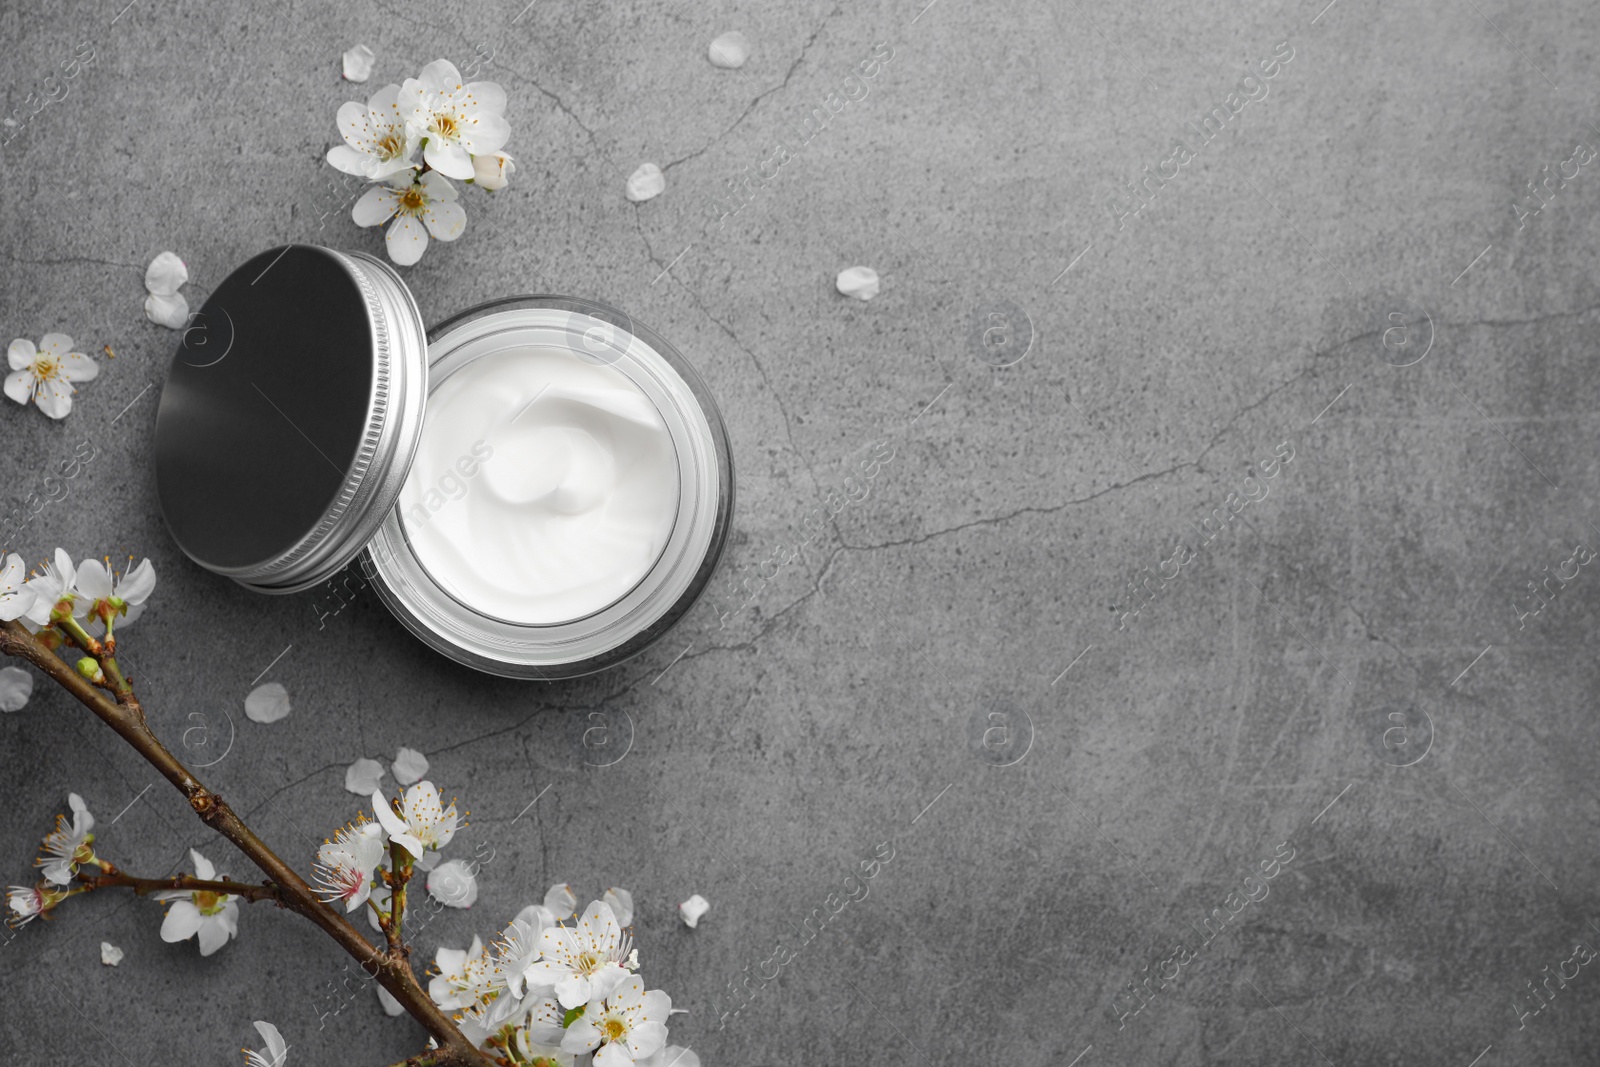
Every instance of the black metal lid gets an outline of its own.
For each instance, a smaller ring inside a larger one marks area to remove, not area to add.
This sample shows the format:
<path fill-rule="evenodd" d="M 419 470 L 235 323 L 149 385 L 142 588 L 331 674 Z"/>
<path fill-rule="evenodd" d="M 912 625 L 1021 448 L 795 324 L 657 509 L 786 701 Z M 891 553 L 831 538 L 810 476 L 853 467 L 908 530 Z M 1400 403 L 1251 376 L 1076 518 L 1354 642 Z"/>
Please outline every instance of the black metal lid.
<path fill-rule="evenodd" d="M 307 245 L 288 245 L 263 252 L 232 272 L 212 293 L 185 330 L 162 391 L 155 434 L 157 492 L 167 525 L 183 551 L 202 566 L 264 592 L 292 592 L 321 582 L 347 564 L 370 539 L 398 494 L 419 439 L 427 387 L 427 338 L 415 301 L 393 269 L 373 257 Z"/>

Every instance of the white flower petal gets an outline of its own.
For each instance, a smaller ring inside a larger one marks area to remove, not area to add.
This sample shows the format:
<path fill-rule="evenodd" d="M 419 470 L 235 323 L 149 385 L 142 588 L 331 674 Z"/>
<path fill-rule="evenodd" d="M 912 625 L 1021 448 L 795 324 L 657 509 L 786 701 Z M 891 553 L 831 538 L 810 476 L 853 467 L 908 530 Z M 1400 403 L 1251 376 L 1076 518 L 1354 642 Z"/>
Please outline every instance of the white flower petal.
<path fill-rule="evenodd" d="M 257 1020 L 253 1024 L 266 1043 L 265 1055 L 266 1067 L 284 1067 L 288 1046 L 277 1027 L 271 1023 Z"/>
<path fill-rule="evenodd" d="M 552 914 L 557 922 L 572 918 L 576 913 L 577 897 L 569 884 L 556 884 L 551 887 L 545 896 L 543 904 Z"/>
<path fill-rule="evenodd" d="M 385 1014 L 391 1017 L 396 1017 L 405 1013 L 405 1008 L 382 985 L 376 986 L 379 1001 Z"/>
<path fill-rule="evenodd" d="M 650 200 L 661 193 L 665 187 L 665 180 L 662 172 L 656 164 L 648 162 L 640 165 L 627 180 L 624 193 L 630 201 L 639 202 Z"/>
<path fill-rule="evenodd" d="M 366 162 L 369 157 L 364 153 L 346 144 L 331 147 L 325 157 L 327 162 L 342 172 L 358 176 L 367 175 Z"/>
<path fill-rule="evenodd" d="M 9 713 L 19 711 L 27 704 L 32 692 L 34 683 L 31 673 L 19 667 L 7 666 L 0 669 L 0 711 Z"/>
<path fill-rule="evenodd" d="M 21 338 L 11 341 L 7 351 L 9 365 L 12 370 L 20 370 L 31 367 L 37 356 L 37 348 L 31 340 Z"/>
<path fill-rule="evenodd" d="M 113 581 L 110 570 L 102 561 L 90 559 L 83 562 L 79 568 L 75 585 L 79 593 L 92 600 L 105 598 L 111 596 L 113 589 Z"/>
<path fill-rule="evenodd" d="M 147 558 L 122 577 L 116 591 L 118 596 L 131 605 L 141 604 L 152 593 L 156 583 L 156 575 L 151 561 Z"/>
<path fill-rule="evenodd" d="M 203 880 L 214 880 L 216 876 L 215 865 L 195 849 L 190 849 L 191 861 L 194 867 L 196 876 Z"/>
<path fill-rule="evenodd" d="M 865 301 L 869 300 L 878 294 L 880 285 L 879 277 L 876 271 L 871 268 L 863 266 L 854 266 L 840 271 L 836 280 L 836 287 L 841 294 Z"/>
<path fill-rule="evenodd" d="M 455 201 L 432 201 L 425 210 L 422 217 L 431 236 L 442 241 L 452 241 L 458 238 L 464 230 L 466 223 L 466 214 L 462 205 Z"/>
<path fill-rule="evenodd" d="M 358 226 L 369 227 L 381 224 L 393 216 L 398 208 L 400 190 L 388 185 L 374 187 L 366 191 L 357 201 L 352 209 L 352 219 Z"/>
<path fill-rule="evenodd" d="M 57 332 L 52 332 L 45 335 L 41 340 L 39 350 L 41 354 L 60 356 L 71 350 L 73 344 L 71 336 Z"/>
<path fill-rule="evenodd" d="M 71 387 L 61 380 L 52 380 L 40 384 L 34 398 L 36 404 L 44 414 L 53 419 L 63 419 L 70 411 L 72 406 Z"/>
<path fill-rule="evenodd" d="M 632 925 L 634 908 L 631 893 L 625 889 L 613 887 L 607 890 L 601 900 L 610 906 L 614 914 L 618 927 L 626 928 Z"/>
<path fill-rule="evenodd" d="M 125 954 L 123 950 L 108 942 L 102 941 L 100 947 L 101 962 L 107 966 L 117 966 L 123 959 Z"/>
<path fill-rule="evenodd" d="M 694 894 L 687 900 L 678 905 L 681 917 L 684 923 L 691 928 L 696 928 L 699 920 L 711 908 L 709 903 L 702 895 Z"/>
<path fill-rule="evenodd" d="M 349 766 L 345 778 L 345 787 L 348 791 L 361 796 L 372 796 L 378 788 L 384 773 L 383 765 L 375 760 L 361 757 Z M 380 797 L 373 802 L 387 806 Z"/>
<path fill-rule="evenodd" d="M 428 247 L 429 235 L 427 228 L 419 219 L 408 215 L 401 215 L 389 226 L 386 235 L 386 246 L 390 259 L 396 264 L 409 266 L 418 262 Z"/>
<path fill-rule="evenodd" d="M 99 372 L 99 367 L 90 357 L 82 353 L 70 352 L 60 357 L 61 375 L 69 381 L 89 381 L 95 379 Z"/>
<path fill-rule="evenodd" d="M 750 43 L 743 34 L 735 30 L 721 34 L 710 43 L 709 50 L 710 63 L 720 68 L 731 69 L 743 67 L 750 53 Z"/>
<path fill-rule="evenodd" d="M 405 747 L 399 747 L 391 769 L 395 778 L 401 785 L 408 786 L 419 781 L 427 773 L 429 765 L 425 756 L 417 750 Z"/>
<path fill-rule="evenodd" d="M 291 704 L 285 687 L 279 682 L 268 682 L 252 690 L 245 699 L 244 707 L 247 718 L 253 721 L 266 724 L 276 722 L 287 716 L 291 710 Z"/>
<path fill-rule="evenodd" d="M 357 82 L 365 82 L 370 78 L 375 60 L 375 54 L 369 47 L 359 43 L 344 53 L 342 59 L 343 75 L 346 80 Z"/>
<path fill-rule="evenodd" d="M 424 158 L 428 165 L 444 177 L 465 180 L 471 178 L 475 175 L 470 151 L 460 143 L 443 141 L 430 137 L 428 144 L 424 149 Z M 497 149 L 499 145 L 485 147 L 483 151 L 491 151 Z"/>
<path fill-rule="evenodd" d="M 188 303 L 182 294 L 163 295 L 151 294 L 145 300 L 145 312 L 150 321 L 174 329 L 184 328 L 189 316 Z"/>
<path fill-rule="evenodd" d="M 225 912 L 221 915 L 202 917 L 197 938 L 201 956 L 209 956 L 224 946 L 229 939 L 231 931 L 226 923 Z"/>
<path fill-rule="evenodd" d="M 26 404 L 30 398 L 33 386 L 33 377 L 31 371 L 26 369 L 14 371 L 5 378 L 4 391 L 7 396 L 18 403 Z"/>
<path fill-rule="evenodd" d="M 200 928 L 202 918 L 197 907 L 190 900 L 177 900 L 170 905 L 161 928 L 160 935 L 165 942 L 173 943 L 185 940 L 194 935 Z"/>
<path fill-rule="evenodd" d="M 172 251 L 161 251 L 148 265 L 145 278 L 147 292 L 158 295 L 173 295 L 189 279 L 188 271 L 185 263 Z"/>
<path fill-rule="evenodd" d="M 427 198 L 431 201 L 452 201 L 458 199 L 459 193 L 443 174 L 431 171 L 422 175 L 419 181 Z"/>

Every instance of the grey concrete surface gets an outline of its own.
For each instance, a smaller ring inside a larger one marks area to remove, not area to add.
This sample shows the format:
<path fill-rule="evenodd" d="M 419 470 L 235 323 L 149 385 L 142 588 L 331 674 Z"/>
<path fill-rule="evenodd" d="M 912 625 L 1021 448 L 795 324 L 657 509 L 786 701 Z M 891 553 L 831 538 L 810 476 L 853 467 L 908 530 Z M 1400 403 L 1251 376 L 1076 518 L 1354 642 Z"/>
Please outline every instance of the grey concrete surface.
<path fill-rule="evenodd" d="M 1534 617 L 1526 586 L 1600 537 L 1596 351 L 1599 176 L 1587 165 L 1522 220 L 1512 206 L 1583 143 L 1600 149 L 1600 7 L 1482 0 L 1145 3 L 584 3 L 102 3 L 3 6 L 7 114 L 86 42 L 95 58 L 0 150 L 4 339 L 61 331 L 116 352 L 61 425 L 4 401 L 0 477 L 8 510 L 87 438 L 97 455 L 15 540 L 18 551 L 149 555 L 162 582 L 123 647 L 157 726 L 302 871 L 316 843 L 360 806 L 341 786 L 346 764 L 413 745 L 473 815 L 457 854 L 493 850 L 478 905 L 430 924 L 418 953 L 488 935 L 553 881 L 634 891 L 645 974 L 684 1008 L 672 1031 L 710 1064 L 1593 1064 L 1600 1035 L 1600 974 L 1585 966 L 1534 1016 L 1530 990 L 1599 933 L 1593 643 L 1600 582 L 1586 566 Z M 481 62 L 508 89 L 518 174 L 501 195 L 467 191 L 468 231 L 407 274 L 430 321 L 494 296 L 549 290 L 613 302 L 667 335 L 698 364 L 724 407 L 739 466 L 739 512 L 727 573 L 747 579 L 882 438 L 895 450 L 861 499 L 724 625 L 706 603 L 646 656 L 602 676 L 560 685 L 512 684 L 455 667 L 409 637 L 368 591 L 318 627 L 314 594 L 259 598 L 187 563 L 161 527 L 150 470 L 154 401 L 178 336 L 143 319 L 142 268 L 164 247 L 189 261 L 195 303 L 240 260 L 284 240 L 378 251 L 327 189 L 335 107 L 366 92 L 339 81 L 338 54 L 358 41 L 377 51 L 376 87 L 441 56 Z M 343 957 L 302 920 L 256 906 L 217 956 L 159 941 L 159 905 L 91 896 L 0 946 L 0 1029 L 7 1063 L 233 1063 L 256 1018 L 281 1026 L 295 1063 L 385 1064 L 418 1050 L 419 1027 L 383 1016 L 368 989 L 328 1015 Z M 25 881 L 38 837 L 76 789 L 100 818 L 104 852 L 133 870 L 166 873 L 197 845 L 233 875 L 250 873 L 145 766 L 65 695 L 40 687 L 28 709 L 0 719 L 0 852 L 6 881 Z M 880 42 L 894 58 L 735 215 L 707 221 L 729 181 L 753 172 Z M 882 841 L 895 857 L 739 1014 L 722 1019 L 729 981 L 752 974 Z M 1032 348 L 1009 367 L 980 342 L 1002 300 L 1026 313 Z M 1293 850 L 1260 895 L 1207 943 L 1200 925 L 1264 863 Z M 270 727 L 243 719 L 243 698 L 263 672 L 289 689 L 294 713 Z M 709 37 L 737 27 L 754 43 L 742 72 L 707 63 Z M 664 166 L 667 192 L 640 206 L 623 198 L 624 177 L 645 160 Z M 862 263 L 884 277 L 870 304 L 836 294 L 835 272 Z M 1227 97 L 1283 41 L 1294 53 L 1253 99 Z M 604 767 L 581 739 L 597 723 L 632 746 Z M 1119 1026 L 1127 983 L 1178 975 Z M 698 931 L 678 924 L 673 905 L 697 891 L 714 905 Z M 1204 548 L 1196 523 L 1255 495 Z M 1216 106 L 1229 120 L 1208 144 L 1189 127 Z M 1286 442 L 1294 457 L 1267 480 L 1258 467 Z M 99 964 L 102 939 L 127 950 L 118 969 Z M 1124 620 L 1132 580 L 1151 590 Z M 1150 169 L 1146 207 L 1127 192 Z"/>

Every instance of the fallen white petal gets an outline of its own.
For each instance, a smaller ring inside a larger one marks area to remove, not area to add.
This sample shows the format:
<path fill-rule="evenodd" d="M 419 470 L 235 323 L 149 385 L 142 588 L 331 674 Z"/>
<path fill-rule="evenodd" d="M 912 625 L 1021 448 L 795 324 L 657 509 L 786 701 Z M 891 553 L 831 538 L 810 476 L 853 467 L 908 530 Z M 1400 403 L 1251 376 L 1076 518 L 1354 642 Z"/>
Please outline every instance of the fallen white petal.
<path fill-rule="evenodd" d="M 281 683 L 270 682 L 257 687 L 245 699 L 245 714 L 250 720 L 260 723 L 271 723 L 279 721 L 290 713 L 291 705 L 286 689 Z"/>
<path fill-rule="evenodd" d="M 381 985 L 376 986 L 379 1000 L 385 1014 L 391 1017 L 396 1017 L 405 1013 L 404 1007 L 385 989 Z"/>
<path fill-rule="evenodd" d="M 383 765 L 376 760 L 367 758 L 362 758 L 355 761 L 347 770 L 344 787 L 350 792 L 370 799 L 372 793 L 378 789 L 384 773 Z"/>
<path fill-rule="evenodd" d="M 33 689 L 33 679 L 31 673 L 19 667 L 8 666 L 0 669 L 0 712 L 14 712 L 20 710 L 27 704 Z"/>
<path fill-rule="evenodd" d="M 864 301 L 872 299 L 879 291 L 879 277 L 876 271 L 869 267 L 855 266 L 841 271 L 837 276 L 836 285 L 839 292 L 847 296 L 851 296 Z"/>
<path fill-rule="evenodd" d="M 699 920 L 711 908 L 709 903 L 702 895 L 694 894 L 687 900 L 679 904 L 680 915 L 684 923 L 691 928 L 696 928 Z"/>
<path fill-rule="evenodd" d="M 172 329 L 182 329 L 190 316 L 186 299 L 180 294 L 165 295 L 151 293 L 145 300 L 145 313 L 151 321 Z"/>
<path fill-rule="evenodd" d="M 475 876 L 471 868 L 463 860 L 456 859 L 441 863 L 427 874 L 426 887 L 428 894 L 446 906 L 458 908 L 469 908 L 478 898 L 478 888 Z"/>
<path fill-rule="evenodd" d="M 176 294 L 178 290 L 189 279 L 186 264 L 172 251 L 162 251 L 151 262 L 147 268 L 145 283 L 148 292 L 155 295 L 170 296 Z"/>
<path fill-rule="evenodd" d="M 654 198 L 664 190 L 665 182 L 662 172 L 656 164 L 647 162 L 639 166 L 627 180 L 625 192 L 628 199 L 635 202 L 641 202 Z"/>
<path fill-rule="evenodd" d="M 362 44 L 358 44 L 344 53 L 342 59 L 343 75 L 346 80 L 357 82 L 366 82 L 371 75 L 376 55 L 370 48 Z"/>
<path fill-rule="evenodd" d="M 429 764 L 425 756 L 419 751 L 405 747 L 400 747 L 391 768 L 394 776 L 401 785 L 408 786 L 417 782 L 428 772 Z"/>
<path fill-rule="evenodd" d="M 117 966 L 125 956 L 124 951 L 108 942 L 102 942 L 100 947 L 102 964 L 109 966 Z"/>
<path fill-rule="evenodd" d="M 709 46 L 709 58 L 712 64 L 720 68 L 731 69 L 743 67 L 750 53 L 750 44 L 746 37 L 738 31 L 729 31 L 717 37 Z"/>

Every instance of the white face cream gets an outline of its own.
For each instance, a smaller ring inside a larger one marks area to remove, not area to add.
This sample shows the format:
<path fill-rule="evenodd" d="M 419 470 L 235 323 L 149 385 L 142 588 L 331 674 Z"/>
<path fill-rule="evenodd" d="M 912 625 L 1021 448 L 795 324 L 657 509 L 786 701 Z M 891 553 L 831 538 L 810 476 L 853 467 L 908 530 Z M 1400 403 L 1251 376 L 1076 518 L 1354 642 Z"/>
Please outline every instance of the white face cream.
<path fill-rule="evenodd" d="M 671 434 L 654 402 L 621 371 L 555 346 L 523 344 L 486 354 L 456 369 L 432 391 L 418 449 L 398 501 L 399 520 L 421 566 L 450 594 L 483 615 L 521 625 L 554 625 L 590 616 L 623 598 L 655 566 L 671 536 L 679 508 L 679 466 Z"/>

